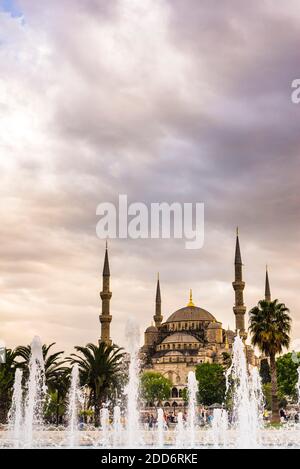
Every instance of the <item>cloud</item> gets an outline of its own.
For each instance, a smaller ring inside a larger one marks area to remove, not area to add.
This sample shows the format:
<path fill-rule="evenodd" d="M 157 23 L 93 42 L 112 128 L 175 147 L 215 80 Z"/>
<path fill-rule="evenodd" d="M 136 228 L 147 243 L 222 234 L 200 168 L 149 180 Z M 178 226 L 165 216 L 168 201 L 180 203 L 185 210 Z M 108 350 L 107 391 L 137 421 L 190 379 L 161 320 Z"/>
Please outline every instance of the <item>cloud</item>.
<path fill-rule="evenodd" d="M 300 10 L 297 2 L 292 0 L 284 7 L 274 1 L 256 1 L 240 6 L 240 2 L 189 1 L 145 0 L 88 1 L 53 0 L 46 8 L 34 0 L 19 0 L 16 6 L 23 16 L 13 17 L 10 10 L 0 12 L 0 55 L 1 67 L 0 90 L 0 179 L 1 205 L 0 260 L 2 276 L 0 284 L 1 335 L 8 344 L 29 343 L 33 335 L 38 334 L 47 342 L 56 340 L 59 347 L 70 351 L 73 345 L 97 340 L 100 333 L 99 323 L 101 276 L 104 243 L 96 238 L 96 206 L 102 201 L 116 201 L 119 193 L 127 193 L 129 201 L 156 202 L 164 201 L 205 202 L 205 247 L 198 252 L 185 251 L 182 241 L 118 240 L 110 242 L 112 282 L 113 338 L 123 346 L 125 342 L 124 332 L 127 319 L 133 317 L 143 331 L 153 316 L 156 271 L 160 270 L 165 317 L 186 303 L 189 288 L 193 288 L 196 302 L 210 311 L 227 326 L 234 327 L 232 279 L 235 225 L 240 224 L 246 284 L 246 303 L 249 308 L 263 295 L 265 262 L 269 263 L 272 293 L 290 306 L 294 322 L 293 334 L 296 338 L 300 332 L 297 287 L 299 283 L 299 128 L 300 108 L 290 101 L 291 81 L 299 76 L 298 42 L 300 22 Z"/>

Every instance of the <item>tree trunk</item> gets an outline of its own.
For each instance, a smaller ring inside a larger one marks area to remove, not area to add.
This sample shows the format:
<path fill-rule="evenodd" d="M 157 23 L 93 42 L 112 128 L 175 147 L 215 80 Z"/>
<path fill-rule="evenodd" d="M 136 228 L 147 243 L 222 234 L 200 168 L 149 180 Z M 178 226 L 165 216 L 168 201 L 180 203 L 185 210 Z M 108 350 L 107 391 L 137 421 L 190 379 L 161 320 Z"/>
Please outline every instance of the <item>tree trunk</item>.
<path fill-rule="evenodd" d="M 2 405 L 0 405 L 0 424 L 4 424 L 7 423 L 7 411 L 6 406 Z"/>
<path fill-rule="evenodd" d="M 57 390 L 57 395 L 56 412 L 56 426 L 60 425 L 59 424 L 59 418 L 60 402 L 60 394 Z"/>
<path fill-rule="evenodd" d="M 272 418 L 271 422 L 274 423 L 280 423 L 279 409 L 278 394 L 277 380 L 276 365 L 275 355 L 271 354 L 273 355 L 270 355 L 270 365 L 271 381 L 272 393 L 271 398 Z"/>
<path fill-rule="evenodd" d="M 7 416 L 10 403 L 9 402 L 8 394 L 6 392 L 5 394 L 1 396 L 0 403 L 0 424 L 6 424 L 7 422 Z"/>
<path fill-rule="evenodd" d="M 99 427 L 100 425 L 100 415 L 101 403 L 98 396 L 96 392 L 95 391 L 94 400 L 94 413 L 95 411 L 94 417 L 94 421 L 95 427 Z"/>

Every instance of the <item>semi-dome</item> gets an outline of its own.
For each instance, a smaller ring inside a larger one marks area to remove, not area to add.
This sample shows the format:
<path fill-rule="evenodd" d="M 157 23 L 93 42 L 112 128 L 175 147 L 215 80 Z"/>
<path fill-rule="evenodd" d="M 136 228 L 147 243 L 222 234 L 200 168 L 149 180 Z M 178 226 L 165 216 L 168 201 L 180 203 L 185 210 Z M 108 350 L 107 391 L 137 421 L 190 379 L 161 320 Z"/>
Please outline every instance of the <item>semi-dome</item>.
<path fill-rule="evenodd" d="M 221 329 L 222 327 L 222 323 L 215 321 L 211 322 L 208 326 L 208 329 Z"/>
<path fill-rule="evenodd" d="M 165 354 L 164 356 L 183 356 L 183 353 L 177 350 L 171 350 L 166 353 Z"/>
<path fill-rule="evenodd" d="M 213 315 L 204 309 L 196 306 L 186 306 L 176 311 L 167 319 L 167 323 L 171 322 L 184 321 L 214 321 L 215 319 Z"/>
<path fill-rule="evenodd" d="M 177 332 L 179 333 L 174 333 L 166 337 L 162 342 L 162 344 L 179 343 L 197 343 L 199 342 L 197 338 L 189 334 L 183 333 Z"/>
<path fill-rule="evenodd" d="M 158 332 L 158 329 L 153 325 L 152 325 L 148 327 L 145 332 L 147 333 L 148 332 Z"/>

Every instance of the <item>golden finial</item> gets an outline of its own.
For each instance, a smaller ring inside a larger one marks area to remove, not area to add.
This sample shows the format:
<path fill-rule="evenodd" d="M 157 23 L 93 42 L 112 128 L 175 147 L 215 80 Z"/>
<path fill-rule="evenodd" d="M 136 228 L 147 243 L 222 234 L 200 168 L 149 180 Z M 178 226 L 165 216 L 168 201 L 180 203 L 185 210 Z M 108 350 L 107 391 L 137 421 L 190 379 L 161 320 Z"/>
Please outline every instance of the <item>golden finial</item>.
<path fill-rule="evenodd" d="M 193 302 L 192 295 L 192 289 L 190 289 L 190 297 L 189 302 L 187 306 L 189 307 L 193 307 L 195 306 Z"/>

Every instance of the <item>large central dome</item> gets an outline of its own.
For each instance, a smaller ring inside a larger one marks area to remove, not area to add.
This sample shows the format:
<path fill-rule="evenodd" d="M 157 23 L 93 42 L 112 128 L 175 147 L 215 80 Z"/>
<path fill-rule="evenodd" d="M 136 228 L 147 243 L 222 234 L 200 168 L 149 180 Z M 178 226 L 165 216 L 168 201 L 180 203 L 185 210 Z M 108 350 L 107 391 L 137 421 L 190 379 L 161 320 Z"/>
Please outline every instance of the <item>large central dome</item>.
<path fill-rule="evenodd" d="M 216 320 L 213 315 L 204 309 L 201 308 L 196 306 L 186 306 L 176 311 L 167 319 L 167 323 L 171 322 L 184 321 L 214 321 Z"/>

